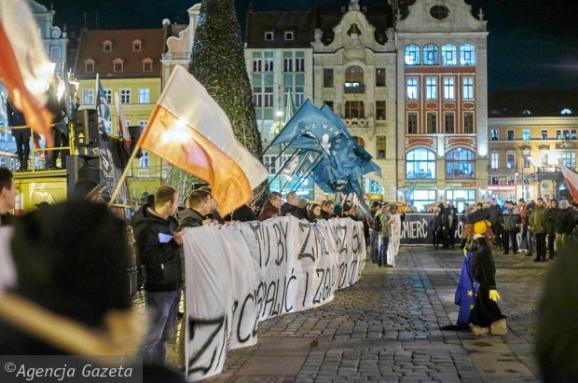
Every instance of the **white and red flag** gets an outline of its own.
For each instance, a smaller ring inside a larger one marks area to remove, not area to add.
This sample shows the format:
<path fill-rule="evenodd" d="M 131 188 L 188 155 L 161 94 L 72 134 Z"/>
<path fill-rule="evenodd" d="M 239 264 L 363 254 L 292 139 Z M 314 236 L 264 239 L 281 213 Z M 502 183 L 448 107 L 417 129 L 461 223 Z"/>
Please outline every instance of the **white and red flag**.
<path fill-rule="evenodd" d="M 38 27 L 26 1 L 20 0 L 0 0 L 0 79 L 7 88 L 13 105 L 24 114 L 27 124 L 36 132 L 45 136 L 48 145 L 52 147 L 52 138 L 50 133 L 52 116 L 45 106 L 47 101 L 47 91 L 53 76 L 54 64 L 50 62 L 40 38 Z"/>
<path fill-rule="evenodd" d="M 564 177 L 572 198 L 575 203 L 578 203 L 578 174 L 567 168 L 567 167 L 563 165 L 561 166 L 562 172 Z"/>

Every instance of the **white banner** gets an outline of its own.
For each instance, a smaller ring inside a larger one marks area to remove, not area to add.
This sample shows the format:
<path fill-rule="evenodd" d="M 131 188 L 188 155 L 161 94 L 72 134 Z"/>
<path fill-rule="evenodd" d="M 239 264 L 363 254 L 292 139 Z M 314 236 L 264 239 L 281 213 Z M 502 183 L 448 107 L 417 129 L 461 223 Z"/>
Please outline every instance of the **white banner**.
<path fill-rule="evenodd" d="M 336 290 L 352 286 L 358 281 L 365 264 L 366 252 L 363 224 L 349 219 L 335 219 L 311 224 L 289 216 L 263 222 L 241 223 L 220 228 L 204 227 L 186 230 L 184 244 L 186 279 L 186 304 L 185 349 L 187 377 L 191 381 L 197 381 L 222 372 L 227 350 L 256 345 L 258 322 L 280 315 L 304 310 L 322 305 L 331 301 Z"/>

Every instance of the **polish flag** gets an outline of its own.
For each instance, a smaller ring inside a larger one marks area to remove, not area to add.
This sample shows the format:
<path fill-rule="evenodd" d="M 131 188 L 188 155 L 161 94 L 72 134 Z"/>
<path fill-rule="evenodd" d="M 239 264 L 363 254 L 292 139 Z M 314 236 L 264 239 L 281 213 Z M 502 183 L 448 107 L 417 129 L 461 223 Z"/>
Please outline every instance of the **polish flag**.
<path fill-rule="evenodd" d="M 166 160 L 172 164 L 208 182 L 213 196 L 217 202 L 219 212 L 224 216 L 251 199 L 253 189 L 260 185 L 267 177 L 267 170 L 235 137 L 231 124 L 226 114 L 196 79 L 180 66 L 176 66 L 152 113 L 147 126 L 141 135 L 136 147 L 145 149 Z"/>
<path fill-rule="evenodd" d="M 128 125 L 121 102 L 118 92 L 115 92 L 115 106 L 117 114 L 117 121 L 119 125 L 119 130 L 121 134 L 124 141 L 125 147 L 130 148 L 132 141 L 130 134 Z"/>
<path fill-rule="evenodd" d="M 565 166 L 562 165 L 561 167 L 563 175 L 571 195 L 575 203 L 578 203 L 578 174 L 572 171 Z"/>
<path fill-rule="evenodd" d="M 26 1 L 20 0 L 0 0 L 0 79 L 6 87 L 14 106 L 24 113 L 27 124 L 36 132 L 44 136 L 48 145 L 52 147 L 51 123 L 52 117 L 50 113 L 45 107 L 47 100 L 47 91 L 53 76 L 54 66 L 46 55 L 39 33 L 39 29 Z"/>

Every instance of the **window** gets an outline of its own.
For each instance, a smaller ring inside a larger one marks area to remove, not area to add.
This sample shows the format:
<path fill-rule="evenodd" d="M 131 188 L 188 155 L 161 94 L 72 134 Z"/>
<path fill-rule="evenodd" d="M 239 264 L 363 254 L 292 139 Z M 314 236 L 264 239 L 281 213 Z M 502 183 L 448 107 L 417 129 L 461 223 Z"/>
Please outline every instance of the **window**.
<path fill-rule="evenodd" d="M 53 46 L 51 47 L 50 48 L 50 57 L 52 60 L 53 61 L 60 61 L 62 58 L 62 51 L 60 46 Z"/>
<path fill-rule="evenodd" d="M 148 122 L 147 120 L 140 120 L 138 123 L 138 125 L 141 129 L 141 131 L 145 128 Z M 128 124 L 128 121 L 127 122 L 127 123 L 129 126 L 130 124 Z"/>
<path fill-rule="evenodd" d="M 264 33 L 264 37 L 265 41 L 273 41 L 274 39 L 274 32 L 272 31 L 267 31 Z"/>
<path fill-rule="evenodd" d="M 424 65 L 439 65 L 439 51 L 437 46 L 432 44 L 427 44 L 429 45 L 424 46 L 424 55 L 423 62 L 424 60 Z"/>
<path fill-rule="evenodd" d="M 508 152 L 506 155 L 506 167 L 509 169 L 514 169 L 516 168 L 515 159 L 515 153 L 513 152 Z"/>
<path fill-rule="evenodd" d="M 406 179 L 435 179 L 436 161 L 434 152 L 424 148 L 418 148 L 408 152 L 406 155 Z"/>
<path fill-rule="evenodd" d="M 508 185 L 515 185 L 515 177 L 507 176 L 509 177 L 506 177 L 507 186 Z"/>
<path fill-rule="evenodd" d="M 273 87 L 271 86 L 266 86 L 264 89 L 264 93 L 263 97 L 264 101 L 264 105 L 262 106 L 269 107 L 273 107 L 274 95 Z"/>
<path fill-rule="evenodd" d="M 562 135 L 561 130 L 556 130 L 556 140 L 558 140 L 562 139 Z"/>
<path fill-rule="evenodd" d="M 417 100 L 418 98 L 418 79 L 415 77 L 408 77 L 406 80 L 406 87 L 407 99 L 410 100 Z"/>
<path fill-rule="evenodd" d="M 446 202 L 452 202 L 454 206 L 459 211 L 463 211 L 466 204 L 471 205 L 476 202 L 476 189 L 449 189 L 445 191 L 445 198 Z"/>
<path fill-rule="evenodd" d="M 149 104 L 150 102 L 150 88 L 140 88 L 139 91 L 139 103 L 142 104 Z"/>
<path fill-rule="evenodd" d="M 462 148 L 458 148 L 452 150 L 447 153 L 446 158 L 446 174 L 448 178 L 474 178 L 474 152 L 470 150 Z"/>
<path fill-rule="evenodd" d="M 121 89 L 121 104 L 130 104 L 131 100 L 131 90 L 129 89 Z"/>
<path fill-rule="evenodd" d="M 410 200 L 414 207 L 420 212 L 426 212 L 427 207 L 436 201 L 436 190 L 432 189 L 418 189 L 411 192 L 410 196 Z"/>
<path fill-rule="evenodd" d="M 460 47 L 460 65 L 465 66 L 472 66 L 476 64 L 476 60 L 475 47 L 471 44 L 465 44 Z"/>
<path fill-rule="evenodd" d="M 444 84 L 444 99 L 449 100 L 454 100 L 455 98 L 455 78 L 453 77 L 445 77 L 443 78 Z"/>
<path fill-rule="evenodd" d="M 457 50 L 455 46 L 450 44 L 449 44 L 442 46 L 442 64 L 448 66 L 452 66 L 457 65 Z"/>
<path fill-rule="evenodd" d="M 345 118 L 364 118 L 364 103 L 361 101 L 346 101 L 345 106 Z"/>
<path fill-rule="evenodd" d="M 386 136 L 379 135 L 377 136 L 376 137 L 376 158 L 379 159 L 385 159 L 386 157 Z"/>
<path fill-rule="evenodd" d="M 426 112 L 426 121 L 427 133 L 429 134 L 433 134 L 437 133 L 437 113 L 435 112 Z"/>
<path fill-rule="evenodd" d="M 293 72 L 293 58 L 284 58 L 284 72 Z"/>
<path fill-rule="evenodd" d="M 110 89 L 104 89 L 104 94 L 107 104 L 111 105 L 112 103 L 112 90 Z"/>
<path fill-rule="evenodd" d="M 408 134 L 417 134 L 418 130 L 418 113 L 416 112 L 409 112 L 407 115 L 407 130 Z"/>
<path fill-rule="evenodd" d="M 263 163 L 264 165 L 267 169 L 269 174 L 276 174 L 277 172 L 275 158 L 278 156 L 274 155 L 264 155 L 263 158 Z"/>
<path fill-rule="evenodd" d="M 263 105 L 263 97 L 262 90 L 263 88 L 259 86 L 260 87 L 253 87 L 253 103 L 255 107 L 262 107 Z"/>
<path fill-rule="evenodd" d="M 305 70 L 305 58 L 303 57 L 296 57 L 295 60 L 295 72 L 304 72 Z"/>
<path fill-rule="evenodd" d="M 475 129 L 474 112 L 464 112 L 464 133 L 466 134 L 470 134 L 474 133 Z"/>
<path fill-rule="evenodd" d="M 491 129 L 491 140 L 494 141 L 498 141 L 499 139 L 499 134 L 498 129 Z"/>
<path fill-rule="evenodd" d="M 292 31 L 285 31 L 284 35 L 284 39 L 287 41 L 290 41 L 294 40 L 294 32 Z"/>
<path fill-rule="evenodd" d="M 442 20 L 448 17 L 450 11 L 448 10 L 450 9 L 445 6 L 441 5 L 435 5 L 430 8 L 430 15 L 434 18 L 438 20 Z"/>
<path fill-rule="evenodd" d="M 426 77 L 426 99 L 429 100 L 436 100 L 437 98 L 437 77 Z"/>
<path fill-rule="evenodd" d="M 522 130 L 524 131 L 523 132 L 522 137 L 524 141 L 530 141 L 531 137 L 530 129 L 526 128 Z"/>
<path fill-rule="evenodd" d="M 386 85 L 386 69 L 384 68 L 376 68 L 376 87 L 385 87 Z"/>
<path fill-rule="evenodd" d="M 531 167 L 531 163 L 530 159 L 531 153 L 529 149 L 524 149 L 523 152 L 523 167 L 525 168 L 529 168 Z"/>
<path fill-rule="evenodd" d="M 456 133 L 455 132 L 455 116 L 454 112 L 445 112 L 444 115 L 444 119 L 445 133 L 450 134 Z"/>
<path fill-rule="evenodd" d="M 142 152 L 141 150 L 141 156 L 139 160 L 139 168 L 144 169 L 148 169 L 149 167 L 149 154 L 148 152 L 143 150 Z"/>
<path fill-rule="evenodd" d="M 334 83 L 333 76 L 334 75 L 333 70 L 332 68 L 325 68 L 323 71 L 323 87 L 326 88 L 331 88 L 335 85 L 332 84 Z"/>
<path fill-rule="evenodd" d="M 405 64 L 410 66 L 415 65 L 419 65 L 420 63 L 420 50 L 419 46 L 413 44 L 405 47 L 405 53 L 404 60 Z"/>
<path fill-rule="evenodd" d="M 148 58 L 147 58 L 142 61 L 143 65 L 143 72 L 152 72 L 153 68 L 153 63 L 152 59 Z"/>
<path fill-rule="evenodd" d="M 381 121 L 386 120 L 386 101 L 376 101 L 376 120 L 377 120 Z"/>
<path fill-rule="evenodd" d="M 360 88 L 364 83 L 364 69 L 359 66 L 349 66 L 345 72 L 345 88 Z"/>
<path fill-rule="evenodd" d="M 113 71 L 116 72 L 123 72 L 123 60 L 119 58 L 118 58 L 113 61 Z"/>
<path fill-rule="evenodd" d="M 139 40 L 134 40 L 132 43 L 132 48 L 133 52 L 141 52 L 142 50 L 142 42 Z"/>
<path fill-rule="evenodd" d="M 103 52 L 112 52 L 112 42 L 108 40 L 107 40 L 102 43 L 102 48 Z"/>
<path fill-rule="evenodd" d="M 474 98 L 474 78 L 472 77 L 464 77 L 463 80 L 463 99 L 466 100 L 473 100 Z"/>
<path fill-rule="evenodd" d="M 494 169 L 498 169 L 499 167 L 499 152 L 491 152 L 490 155 L 491 168 Z"/>
<path fill-rule="evenodd" d="M 562 152 L 561 156 L 562 162 L 567 168 L 571 169 L 575 169 L 576 167 L 576 153 L 577 152 L 574 151 L 570 152 Z"/>
<path fill-rule="evenodd" d="M 499 183 L 499 177 L 491 177 L 491 184 L 494 185 L 498 185 Z"/>
<path fill-rule="evenodd" d="M 95 65 L 95 61 L 91 59 L 88 59 L 84 61 L 84 69 L 86 73 L 94 73 Z"/>
<path fill-rule="evenodd" d="M 541 130 L 541 139 L 544 140 L 548 140 L 548 134 L 547 130 Z"/>
<path fill-rule="evenodd" d="M 570 137 L 571 140 L 576 140 L 577 138 L 577 131 L 578 130 L 575 129 L 571 130 Z"/>
<path fill-rule="evenodd" d="M 83 104 L 87 105 L 91 105 L 95 103 L 94 100 L 94 89 L 84 89 L 83 92 Z"/>
<path fill-rule="evenodd" d="M 508 130 L 507 133 L 507 140 L 509 141 L 513 141 L 514 139 L 514 130 Z"/>
<path fill-rule="evenodd" d="M 254 58 L 253 61 L 253 72 L 262 72 L 263 66 L 263 60 L 260 58 Z"/>
<path fill-rule="evenodd" d="M 268 57 L 264 59 L 264 72 L 273 72 L 274 70 L 274 58 L 270 57 L 269 59 Z"/>

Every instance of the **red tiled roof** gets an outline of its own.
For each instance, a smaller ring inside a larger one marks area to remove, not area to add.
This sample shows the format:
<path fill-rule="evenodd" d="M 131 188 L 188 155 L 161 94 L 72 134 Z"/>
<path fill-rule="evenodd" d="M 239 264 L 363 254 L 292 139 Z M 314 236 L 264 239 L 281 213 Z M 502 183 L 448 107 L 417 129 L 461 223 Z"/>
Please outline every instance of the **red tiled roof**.
<path fill-rule="evenodd" d="M 161 57 L 165 43 L 165 32 L 162 28 L 154 29 L 106 30 L 83 30 L 80 40 L 78 54 L 75 64 L 75 76 L 79 79 L 95 78 L 97 72 L 103 78 L 157 77 L 161 77 Z M 117 59 L 123 59 L 123 72 L 114 72 L 113 61 Z M 143 60 L 148 58 L 152 59 L 152 72 L 144 72 L 143 67 Z M 88 74 L 85 70 L 85 61 L 90 59 L 94 60 L 94 72 Z M 103 42 L 108 40 L 112 42 L 112 50 L 108 52 L 103 51 Z M 136 39 L 142 41 L 141 51 L 133 51 L 133 43 Z"/>

